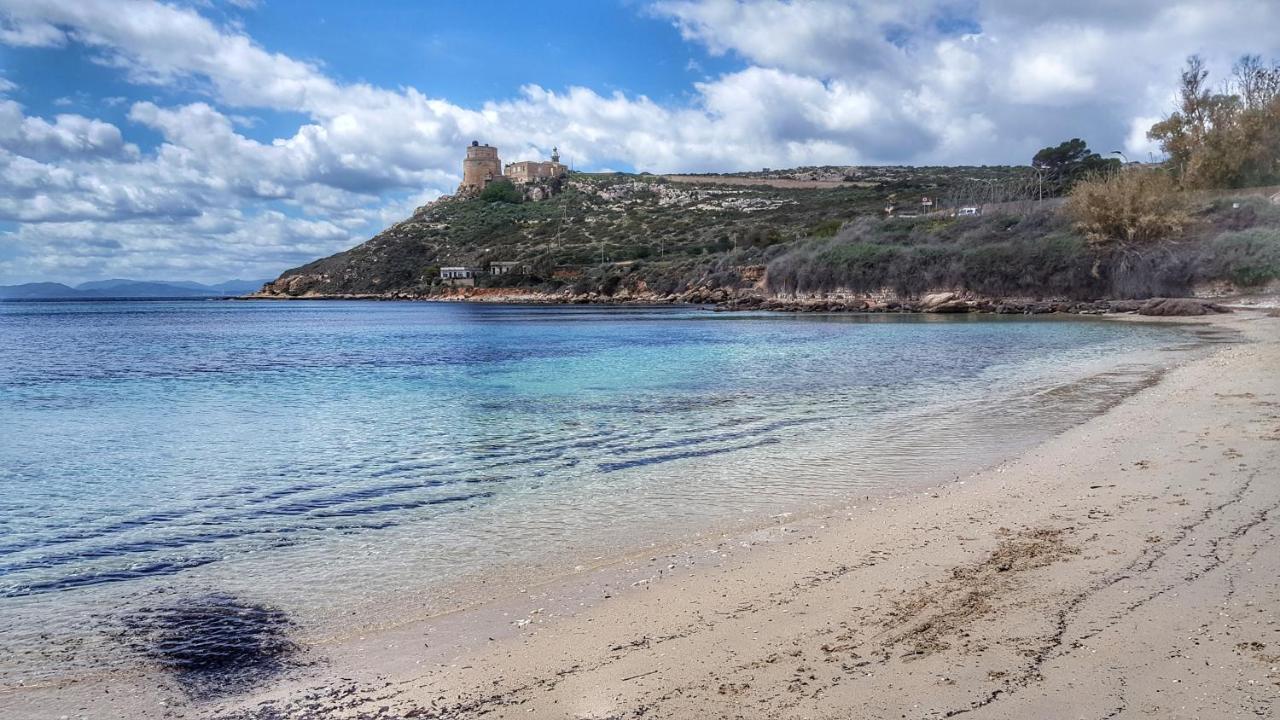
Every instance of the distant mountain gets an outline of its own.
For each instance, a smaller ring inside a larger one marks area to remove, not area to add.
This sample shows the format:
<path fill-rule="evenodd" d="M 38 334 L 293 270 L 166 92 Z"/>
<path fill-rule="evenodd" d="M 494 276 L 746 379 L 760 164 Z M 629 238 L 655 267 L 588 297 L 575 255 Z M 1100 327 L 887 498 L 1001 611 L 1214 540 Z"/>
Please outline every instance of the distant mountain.
<path fill-rule="evenodd" d="M 0 299 L 54 299 L 76 297 L 80 293 L 76 289 L 57 283 L 28 283 L 18 285 L 0 286 Z"/>
<path fill-rule="evenodd" d="M 77 286 L 78 296 L 88 298 L 145 298 L 168 297 L 205 297 L 222 295 L 223 293 L 206 289 L 189 288 L 162 282 L 134 281 L 102 287 L 85 289 Z"/>
<path fill-rule="evenodd" d="M 103 290 L 136 283 L 141 281 L 125 279 L 109 279 L 103 280 L 84 282 L 73 287 L 77 290 L 85 291 L 92 290 Z"/>
<path fill-rule="evenodd" d="M 11 300 L 37 300 L 187 298 L 235 296 L 257 291 L 266 281 L 233 280 L 211 285 L 192 282 L 154 281 L 140 281 L 124 279 L 110 279 L 86 282 L 73 287 L 58 283 L 31 283 L 0 287 L 0 299 Z"/>
<path fill-rule="evenodd" d="M 141 281 L 125 279 L 110 279 L 86 282 L 75 286 L 77 290 L 88 291 L 103 291 L 107 290 L 118 291 L 121 287 L 135 292 L 143 290 L 139 285 L 154 285 L 194 291 L 209 295 L 240 295 L 257 291 L 268 281 L 264 280 L 249 281 L 236 279 L 214 284 L 205 284 L 189 281 Z"/>

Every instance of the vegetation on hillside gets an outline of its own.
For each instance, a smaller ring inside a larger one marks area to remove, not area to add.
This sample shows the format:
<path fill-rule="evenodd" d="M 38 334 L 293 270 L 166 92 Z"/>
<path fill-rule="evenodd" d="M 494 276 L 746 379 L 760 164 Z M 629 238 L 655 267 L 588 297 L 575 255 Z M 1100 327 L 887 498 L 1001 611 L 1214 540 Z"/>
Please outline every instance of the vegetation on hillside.
<path fill-rule="evenodd" d="M 523 195 L 509 180 L 495 180 L 487 185 L 479 194 L 479 200 L 487 203 L 500 202 L 512 204 L 520 204 L 523 199 Z"/>
<path fill-rule="evenodd" d="M 1074 138 L 1058 145 L 1044 148 L 1037 152 L 1032 159 L 1032 166 L 1038 173 L 1037 198 L 1059 196 L 1071 190 L 1076 183 L 1093 175 L 1115 172 L 1120 169 L 1120 160 L 1116 158 L 1105 158 L 1089 149 L 1085 140 Z"/>
<path fill-rule="evenodd" d="M 998 212 L 975 218 L 862 219 L 844 226 L 834 238 L 800 242 L 769 262 L 767 276 L 770 290 L 779 293 L 816 293 L 840 290 L 864 293 L 890 291 L 907 298 L 942 288 L 960 288 L 991 297 L 1132 298 L 1187 295 L 1195 285 L 1221 279 L 1249 287 L 1280 278 L 1280 208 L 1262 196 L 1206 202 L 1187 213 L 1180 243 L 1139 243 L 1118 254 L 1099 254 L 1091 242 L 1078 231 L 1070 215 L 1046 207 L 1029 212 Z"/>
<path fill-rule="evenodd" d="M 528 287 L 553 291 L 568 287 L 586 287 L 593 282 L 616 285 L 619 273 L 653 287 L 685 289 L 701 281 L 701 272 L 727 253 L 785 245 L 815 235 L 832 235 L 844 222 L 881 212 L 895 197 L 917 202 L 923 195 L 938 196 L 969 186 L 1017 176 L 1026 169 L 988 167 L 980 168 L 926 168 L 915 174 L 895 173 L 891 183 L 845 183 L 833 188 L 809 189 L 723 186 L 708 182 L 672 182 L 654 175 L 573 173 L 560 193 L 544 201 L 515 203 L 496 196 L 451 199 L 419 208 L 411 217 L 352 249 L 286 272 L 272 289 L 281 295 L 326 294 L 428 293 L 439 286 L 438 268 L 443 265 L 484 266 L 493 261 L 519 261 L 532 269 L 530 274 L 483 279 L 481 284 Z"/>
<path fill-rule="evenodd" d="M 1181 74 L 1178 110 L 1149 130 L 1149 137 L 1160 142 L 1171 169 L 1187 189 L 1236 188 L 1280 183 L 1280 64 L 1265 66 L 1258 56 L 1245 56 L 1234 65 L 1232 77 L 1220 92 L 1214 92 L 1209 86 L 1209 73 L 1200 57 L 1191 56 Z"/>
<path fill-rule="evenodd" d="M 1124 171 L 1109 172 L 1078 182 L 1066 204 L 1067 213 L 1076 223 L 1076 229 L 1083 233 L 1087 242 L 1101 254 L 1137 251 L 1157 243 L 1176 240 L 1188 222 L 1184 199 L 1170 173 L 1162 168 L 1134 168 Z"/>

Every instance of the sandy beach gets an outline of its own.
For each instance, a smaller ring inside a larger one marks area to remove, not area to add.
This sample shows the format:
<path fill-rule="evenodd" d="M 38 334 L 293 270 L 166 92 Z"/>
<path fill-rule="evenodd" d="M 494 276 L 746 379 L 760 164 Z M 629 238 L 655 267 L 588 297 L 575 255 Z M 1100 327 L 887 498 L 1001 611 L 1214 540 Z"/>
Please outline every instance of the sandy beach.
<path fill-rule="evenodd" d="M 501 601 L 313 649 L 306 665 L 270 687 L 236 698 L 191 702 L 177 691 L 110 679 L 70 688 L 29 689 L 0 701 L 19 717 L 404 718 L 1013 718 L 1271 718 L 1280 704 L 1280 554 L 1273 549 L 1280 522 L 1280 318 L 1248 311 L 1195 321 L 1239 332 L 1242 342 L 1218 345 L 1112 409 L 1010 461 L 921 493 L 856 499 L 808 518 L 778 517 L 773 527 L 650 551 L 515 591 Z"/>

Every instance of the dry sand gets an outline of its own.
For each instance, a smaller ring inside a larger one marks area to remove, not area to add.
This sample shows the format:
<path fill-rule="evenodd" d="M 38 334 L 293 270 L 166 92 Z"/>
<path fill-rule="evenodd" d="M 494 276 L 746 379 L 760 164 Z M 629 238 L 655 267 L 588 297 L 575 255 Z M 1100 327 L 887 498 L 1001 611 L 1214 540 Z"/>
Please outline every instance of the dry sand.
<path fill-rule="evenodd" d="M 1187 363 L 1113 409 L 1002 465 L 924 493 L 859 501 L 743 536 L 721 537 L 650 553 L 522 590 L 505 601 L 316 649 L 318 664 L 250 698 L 162 707 L 165 693 L 85 688 L 71 717 L 368 718 L 1072 718 L 1246 718 L 1278 716 L 1280 694 L 1280 318 L 1242 313 L 1199 321 L 1236 328 L 1248 339 Z"/>

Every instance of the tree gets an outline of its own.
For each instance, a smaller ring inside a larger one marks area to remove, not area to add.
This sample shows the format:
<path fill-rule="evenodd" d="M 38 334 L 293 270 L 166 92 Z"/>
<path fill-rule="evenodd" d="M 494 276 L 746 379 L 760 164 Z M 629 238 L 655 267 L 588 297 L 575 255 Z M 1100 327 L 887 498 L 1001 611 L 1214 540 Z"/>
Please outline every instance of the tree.
<path fill-rule="evenodd" d="M 1108 159 L 1090 150 L 1083 139 L 1074 138 L 1055 146 L 1045 147 L 1036 153 L 1031 164 L 1040 174 L 1043 193 L 1047 195 L 1058 195 L 1070 190 L 1075 183 L 1088 176 L 1118 169 L 1121 161 L 1113 158 Z"/>
<path fill-rule="evenodd" d="M 1192 55 L 1180 77 L 1178 109 L 1149 130 L 1148 137 L 1159 142 L 1182 185 L 1188 188 L 1242 187 L 1280 182 L 1280 64 L 1266 67 L 1258 56 L 1244 56 L 1234 66 L 1232 79 L 1216 94 L 1208 86 L 1208 71 L 1200 57 Z"/>
<path fill-rule="evenodd" d="M 502 202 L 514 204 L 519 204 L 523 199 L 523 194 L 509 180 L 495 180 L 488 183 L 479 196 L 482 201 L 489 202 Z"/>

